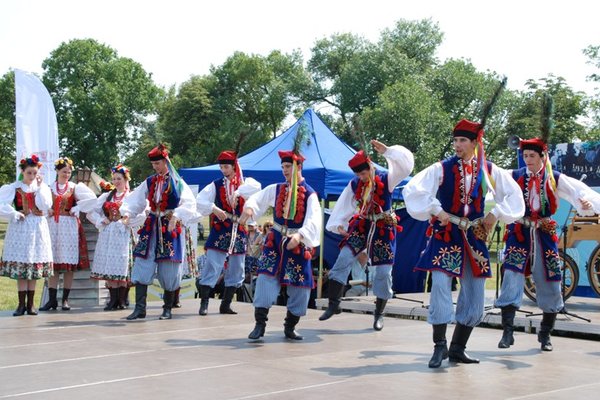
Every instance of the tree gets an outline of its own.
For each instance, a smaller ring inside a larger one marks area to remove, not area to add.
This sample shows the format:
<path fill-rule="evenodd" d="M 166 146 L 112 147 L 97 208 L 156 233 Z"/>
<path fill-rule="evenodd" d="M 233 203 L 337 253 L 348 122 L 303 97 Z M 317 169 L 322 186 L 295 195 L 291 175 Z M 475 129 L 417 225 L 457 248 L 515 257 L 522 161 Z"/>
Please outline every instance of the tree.
<path fill-rule="evenodd" d="M 589 104 L 589 114 L 592 119 L 592 126 L 588 134 L 590 140 L 600 140 L 600 89 L 596 88 L 596 93 L 591 98 Z M 582 51 L 588 58 L 587 64 L 591 65 L 599 70 L 600 70 L 600 46 L 591 46 L 591 45 Z M 587 77 L 589 81 L 600 83 L 600 72 L 594 72 Z"/>
<path fill-rule="evenodd" d="M 120 159 L 133 150 L 139 139 L 142 123 L 149 116 L 155 113 L 157 104 L 162 92 L 153 82 L 150 74 L 146 73 L 140 64 L 128 58 L 118 56 L 117 52 L 111 48 L 92 39 L 78 39 L 61 44 L 43 63 L 44 73 L 43 80 L 53 99 L 57 114 L 62 153 L 74 159 L 75 163 L 106 171 Z"/>
<path fill-rule="evenodd" d="M 219 152 L 225 149 L 236 149 L 242 154 L 261 145 L 280 130 L 283 121 L 299 101 L 300 95 L 309 83 L 308 77 L 303 67 L 300 53 L 284 54 L 278 51 L 273 51 L 268 56 L 250 55 L 237 51 L 220 66 L 212 67 L 209 75 L 200 77 L 196 76 L 181 85 L 178 91 L 172 88 L 160 108 L 158 129 L 160 133 L 173 147 L 173 152 L 181 157 L 182 166 L 188 167 L 202 165 L 214 162 Z"/>
<path fill-rule="evenodd" d="M 15 83 L 14 72 L 10 71 L 0 78 L 0 185 L 6 184 L 15 180 L 15 173 L 16 169 L 15 162 L 15 142 L 16 138 L 15 129 Z"/>
<path fill-rule="evenodd" d="M 576 92 L 568 86 L 564 78 L 550 75 L 537 81 L 530 79 L 526 83 L 527 90 L 519 92 L 519 105 L 511 113 L 508 120 L 507 131 L 508 135 L 515 135 L 525 138 L 529 138 L 540 135 L 541 104 L 543 95 L 547 93 L 552 96 L 554 103 L 554 129 L 549 143 L 569 143 L 576 139 L 587 140 L 588 136 L 585 127 L 580 121 L 585 114 L 587 104 L 585 94 L 581 92 Z"/>

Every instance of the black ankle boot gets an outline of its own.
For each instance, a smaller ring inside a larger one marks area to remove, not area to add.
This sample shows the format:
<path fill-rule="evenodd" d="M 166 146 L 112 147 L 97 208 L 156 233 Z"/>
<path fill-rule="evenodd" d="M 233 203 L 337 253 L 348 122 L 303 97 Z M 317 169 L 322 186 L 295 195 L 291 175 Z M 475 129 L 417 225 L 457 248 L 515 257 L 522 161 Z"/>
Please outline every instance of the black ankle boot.
<path fill-rule="evenodd" d="M 230 306 L 234 295 L 237 289 L 236 287 L 225 287 L 223 295 L 223 298 L 220 305 L 220 309 L 219 310 L 220 314 L 237 314 L 237 312 L 233 311 Z"/>
<path fill-rule="evenodd" d="M 39 308 L 39 311 L 49 311 L 50 309 L 55 310 L 56 310 L 58 306 L 57 297 L 57 289 L 53 288 L 48 288 L 48 290 L 49 298 L 45 305 Z"/>
<path fill-rule="evenodd" d="M 27 293 L 27 300 L 26 311 L 28 315 L 38 315 L 38 312 L 35 310 L 34 305 L 35 290 L 28 290 Z"/>
<path fill-rule="evenodd" d="M 173 304 L 174 298 L 174 291 L 169 291 L 165 290 L 163 296 L 163 302 L 164 300 L 163 308 L 163 312 L 161 316 L 158 318 L 161 320 L 167 319 L 171 319 L 172 317 L 172 312 L 171 312 Z"/>
<path fill-rule="evenodd" d="M 541 344 L 541 350 L 546 351 L 553 351 L 553 346 L 550 339 L 550 334 L 554 326 L 556 318 L 557 313 L 548 313 L 544 312 L 542 320 L 540 324 L 540 329 L 538 333 L 538 340 Z"/>
<path fill-rule="evenodd" d="M 448 350 L 446 336 L 446 330 L 447 324 L 435 324 L 437 325 L 432 325 L 433 329 L 433 333 L 434 351 L 432 356 L 428 364 L 429 368 L 439 368 L 441 365 L 443 360 L 448 358 Z"/>
<path fill-rule="evenodd" d="M 374 320 L 373 329 L 377 331 L 381 331 L 384 327 L 383 312 L 388 301 L 380 298 L 376 298 L 376 305 L 374 315 Z"/>
<path fill-rule="evenodd" d="M 517 308 L 511 305 L 511 306 L 502 307 L 502 320 L 503 334 L 501 339 L 498 344 L 498 348 L 508 348 L 514 344 L 514 338 L 513 334 L 514 330 L 514 320 Z"/>
<path fill-rule="evenodd" d="M 252 340 L 257 340 L 264 336 L 265 331 L 266 327 L 266 322 L 268 321 L 268 317 L 269 309 L 265 308 L 257 307 L 259 308 L 255 308 L 255 312 L 254 312 L 256 324 L 253 330 L 249 335 L 248 338 Z"/>
<path fill-rule="evenodd" d="M 340 305 L 341 299 L 345 285 L 337 281 L 332 279 L 328 284 L 329 300 L 328 307 L 325 311 L 318 319 L 322 321 L 329 319 L 335 314 L 340 314 L 341 312 Z"/>
<path fill-rule="evenodd" d="M 204 285 L 199 285 L 199 290 L 200 288 L 199 295 L 200 293 L 201 302 L 199 311 L 199 315 L 204 316 L 206 316 L 208 312 L 208 309 L 210 293 L 212 289 L 210 286 Z"/>
<path fill-rule="evenodd" d="M 67 289 L 63 288 L 62 303 L 61 309 L 65 311 L 67 311 L 71 310 L 71 308 L 68 302 L 68 299 L 70 292 L 71 289 Z"/>
<path fill-rule="evenodd" d="M 18 291 L 18 305 L 17 309 L 13 312 L 13 316 L 23 316 L 26 310 L 26 299 L 27 291 Z"/>
<path fill-rule="evenodd" d="M 109 294 L 110 296 L 109 301 L 104 308 L 104 311 L 110 311 L 115 310 L 117 309 L 118 301 L 118 290 L 121 288 L 109 288 Z"/>
<path fill-rule="evenodd" d="M 142 319 L 146 317 L 146 309 L 147 291 L 148 285 L 136 284 L 136 303 L 134 311 L 128 316 L 125 318 L 128 320 Z"/>
<path fill-rule="evenodd" d="M 303 336 L 299 335 L 295 330 L 295 327 L 299 321 L 301 317 L 293 315 L 288 309 L 284 324 L 284 333 L 287 338 L 293 340 L 303 340 Z"/>
<path fill-rule="evenodd" d="M 449 359 L 451 362 L 464 363 L 477 363 L 481 362 L 478 359 L 472 358 L 465 352 L 466 345 L 473 329 L 473 327 L 466 326 L 461 324 L 457 323 L 453 335 L 450 347 L 448 353 Z"/>

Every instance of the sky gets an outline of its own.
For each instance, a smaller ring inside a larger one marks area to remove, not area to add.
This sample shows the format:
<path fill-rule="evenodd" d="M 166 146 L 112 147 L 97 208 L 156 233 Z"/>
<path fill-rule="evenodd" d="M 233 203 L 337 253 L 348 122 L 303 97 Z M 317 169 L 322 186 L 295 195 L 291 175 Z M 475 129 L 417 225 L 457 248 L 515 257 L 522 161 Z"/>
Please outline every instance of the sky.
<path fill-rule="evenodd" d="M 42 61 L 63 42 L 78 38 L 93 38 L 115 49 L 120 56 L 128 57 L 140 63 L 159 86 L 179 85 L 193 75 L 207 74 L 212 65 L 220 65 L 236 51 L 265 55 L 276 49 L 287 53 L 299 48 L 307 61 L 315 41 L 336 33 L 351 32 L 376 42 L 382 30 L 392 28 L 399 19 L 415 20 L 429 18 L 438 23 L 445 39 L 437 52 L 438 59 L 457 58 L 470 59 L 480 71 L 491 70 L 508 77 L 508 88 L 523 89 L 526 80 L 546 77 L 550 73 L 563 77 L 572 88 L 593 94 L 597 84 L 586 82 L 586 77 L 596 70 L 587 64 L 582 49 L 590 45 L 600 45 L 600 3 L 584 1 L 492 0 L 411 0 L 366 1 L 348 0 L 263 1 L 223 0 L 210 2 L 173 0 L 166 1 L 140 0 L 0 0 L 0 75 L 4 75 L 11 67 L 42 74 Z"/>

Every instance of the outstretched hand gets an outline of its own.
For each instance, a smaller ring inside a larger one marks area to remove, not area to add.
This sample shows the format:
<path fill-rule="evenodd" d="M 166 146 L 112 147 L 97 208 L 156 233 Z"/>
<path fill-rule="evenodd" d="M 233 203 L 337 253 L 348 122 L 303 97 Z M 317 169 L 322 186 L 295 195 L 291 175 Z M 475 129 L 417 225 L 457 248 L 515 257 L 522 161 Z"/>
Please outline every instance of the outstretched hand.
<path fill-rule="evenodd" d="M 386 151 L 388 147 L 384 144 L 374 139 L 370 142 L 376 152 L 380 154 L 384 154 Z"/>

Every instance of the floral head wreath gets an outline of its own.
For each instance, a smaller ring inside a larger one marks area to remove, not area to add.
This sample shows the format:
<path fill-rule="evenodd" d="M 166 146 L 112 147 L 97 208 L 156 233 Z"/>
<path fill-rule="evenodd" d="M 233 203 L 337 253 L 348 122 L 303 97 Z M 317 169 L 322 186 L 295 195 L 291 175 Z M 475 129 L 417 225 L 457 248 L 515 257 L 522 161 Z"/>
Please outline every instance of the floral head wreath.
<path fill-rule="evenodd" d="M 111 172 L 114 173 L 120 173 L 124 176 L 127 181 L 130 181 L 130 173 L 129 168 L 121 164 L 119 164 L 116 166 L 111 168 Z"/>
<path fill-rule="evenodd" d="M 102 193 L 104 193 L 109 192 L 115 189 L 115 187 L 112 183 L 103 181 L 102 180 L 99 184 Z"/>
<path fill-rule="evenodd" d="M 32 153 L 31 157 L 21 159 L 19 163 L 19 167 L 23 170 L 29 166 L 33 166 L 39 168 L 41 168 L 43 164 L 39 161 L 39 157 L 37 155 L 33 154 Z"/>
<path fill-rule="evenodd" d="M 67 165 L 72 168 L 73 168 L 73 162 L 70 158 L 66 157 L 61 157 L 54 162 L 55 168 L 55 170 L 59 170 L 67 166 Z"/>

